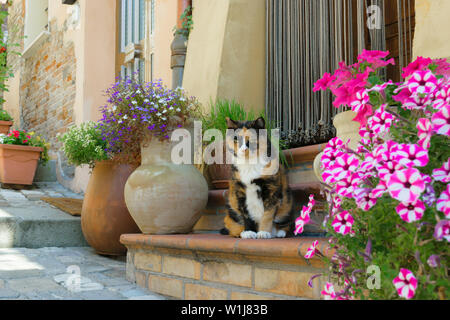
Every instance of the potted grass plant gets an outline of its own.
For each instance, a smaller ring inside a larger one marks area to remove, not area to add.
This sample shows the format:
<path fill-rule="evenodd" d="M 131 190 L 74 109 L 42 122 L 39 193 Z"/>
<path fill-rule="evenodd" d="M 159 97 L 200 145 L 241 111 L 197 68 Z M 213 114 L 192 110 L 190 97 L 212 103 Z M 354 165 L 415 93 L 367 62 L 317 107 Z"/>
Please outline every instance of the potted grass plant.
<path fill-rule="evenodd" d="M 13 119 L 8 113 L 6 110 L 0 109 L 0 134 L 8 135 L 10 129 L 13 124 Z"/>
<path fill-rule="evenodd" d="M 5 184 L 26 185 L 32 185 L 39 159 L 43 162 L 44 166 L 48 161 L 48 151 L 49 145 L 40 136 L 20 130 L 15 130 L 7 134 L 0 134 L 0 182 Z"/>
<path fill-rule="evenodd" d="M 126 247 L 121 244 L 119 240 L 121 234 L 128 233 L 138 233 L 139 229 L 131 217 L 125 204 L 123 193 L 125 183 L 137 165 L 118 162 L 114 160 L 114 154 L 108 151 L 108 142 L 102 136 L 97 123 L 91 121 L 72 127 L 63 135 L 58 138 L 63 144 L 63 150 L 70 164 L 77 166 L 88 165 L 92 171 L 84 197 L 81 216 L 82 230 L 87 242 L 101 255 L 121 255 L 126 253 Z"/>
<path fill-rule="evenodd" d="M 234 100 L 218 99 L 214 102 L 210 102 L 210 113 L 204 116 L 202 125 L 204 131 L 211 129 L 217 129 L 222 133 L 222 137 L 226 137 L 227 125 L 226 117 L 238 121 L 256 120 L 255 113 L 252 111 L 247 112 L 242 105 Z M 212 184 L 217 189 L 227 189 L 229 181 L 231 177 L 231 165 L 226 163 L 225 158 L 225 143 L 223 154 L 224 158 L 221 164 L 216 163 L 206 166 L 206 169 Z"/>
<path fill-rule="evenodd" d="M 268 120 L 264 112 L 258 114 L 252 110 L 246 111 L 243 105 L 234 100 L 219 99 L 210 103 L 210 112 L 206 115 L 203 116 L 202 126 L 204 131 L 211 129 L 215 129 L 219 130 L 224 138 L 226 137 L 227 125 L 227 117 L 236 121 L 252 121 L 260 117 L 265 118 L 266 128 L 270 137 L 271 130 L 277 128 L 273 121 Z M 221 165 L 216 163 L 207 166 L 207 172 L 214 188 L 219 189 L 227 189 L 229 181 L 231 178 L 231 165 L 226 163 L 225 158 L 225 144 L 223 154 L 224 158 Z M 280 151 L 280 161 L 285 165 L 287 165 L 285 154 Z M 285 141 L 280 138 L 279 145 L 280 149 L 283 150 L 285 146 Z"/>

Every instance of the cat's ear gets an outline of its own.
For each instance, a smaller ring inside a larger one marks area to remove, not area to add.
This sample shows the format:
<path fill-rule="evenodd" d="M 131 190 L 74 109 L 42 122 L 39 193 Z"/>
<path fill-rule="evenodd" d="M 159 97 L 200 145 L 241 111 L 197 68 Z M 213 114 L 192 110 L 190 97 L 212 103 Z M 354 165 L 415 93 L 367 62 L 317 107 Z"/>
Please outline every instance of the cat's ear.
<path fill-rule="evenodd" d="M 266 126 L 264 118 L 260 117 L 254 121 L 252 127 L 256 129 L 265 129 L 265 124 Z"/>
<path fill-rule="evenodd" d="M 226 117 L 227 127 L 229 129 L 237 129 L 238 127 L 238 126 L 237 122 L 233 120 L 228 117 Z"/>

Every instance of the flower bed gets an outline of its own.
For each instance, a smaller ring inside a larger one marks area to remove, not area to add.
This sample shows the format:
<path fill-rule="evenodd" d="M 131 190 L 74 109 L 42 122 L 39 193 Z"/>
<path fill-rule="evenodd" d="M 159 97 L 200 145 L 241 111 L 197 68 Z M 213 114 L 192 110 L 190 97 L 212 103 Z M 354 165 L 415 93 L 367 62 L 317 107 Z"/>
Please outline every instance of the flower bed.
<path fill-rule="evenodd" d="M 365 51 L 359 56 L 356 64 L 348 66 L 342 63 L 334 75 L 326 74 L 316 83 L 315 91 L 330 89 L 336 97 L 334 106 L 349 106 L 357 115 L 354 120 L 360 123 L 360 134 L 362 138 L 355 151 L 350 148 L 347 142 L 335 137 L 328 144 L 321 159 L 329 212 L 323 227 L 329 232 L 331 246 L 336 249 L 336 254 L 330 259 L 324 258 L 330 266 L 329 280 L 321 294 L 328 299 L 397 299 L 447 299 L 450 292 L 448 273 L 450 230 L 450 103 L 450 65 L 444 60 L 433 60 L 420 57 L 403 70 L 404 81 L 400 83 L 382 81 L 376 71 L 394 61 L 384 61 L 390 52 Z M 305 224 L 310 223 L 309 213 L 314 205 L 314 197 L 311 196 L 309 205 L 304 207 L 296 225 L 296 232 L 301 233 Z M 321 254 L 313 242 L 305 257 L 310 258 Z"/>

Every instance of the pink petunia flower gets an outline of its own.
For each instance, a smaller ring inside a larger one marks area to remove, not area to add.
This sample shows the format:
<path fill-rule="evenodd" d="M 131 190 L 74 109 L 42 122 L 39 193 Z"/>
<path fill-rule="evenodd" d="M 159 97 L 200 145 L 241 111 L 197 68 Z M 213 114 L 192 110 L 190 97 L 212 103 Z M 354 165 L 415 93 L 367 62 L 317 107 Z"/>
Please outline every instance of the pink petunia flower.
<path fill-rule="evenodd" d="M 419 71 L 414 72 L 411 78 L 407 82 L 408 87 L 413 93 L 420 94 L 429 94 L 433 92 L 437 87 L 437 79 L 434 75 L 430 70 L 425 70 Z"/>
<path fill-rule="evenodd" d="M 356 171 L 359 166 L 359 160 L 356 156 L 352 154 L 352 155 L 345 153 L 343 153 L 337 157 L 331 169 L 332 174 L 333 173 L 335 180 L 339 180 L 344 178 L 352 174 L 352 173 Z"/>
<path fill-rule="evenodd" d="M 343 154 L 343 152 L 339 150 L 332 150 L 334 151 L 330 151 L 324 152 L 321 158 L 321 165 L 323 169 L 330 169 L 333 167 L 336 160 L 339 157 Z"/>
<path fill-rule="evenodd" d="M 329 153 L 334 152 L 344 146 L 344 142 L 338 137 L 335 137 L 329 141 L 324 149 L 324 153 Z"/>
<path fill-rule="evenodd" d="M 321 295 L 323 295 L 325 300 L 334 300 L 336 297 L 334 287 L 332 284 L 327 282 L 325 286 L 325 290 L 321 291 Z"/>
<path fill-rule="evenodd" d="M 433 128 L 432 124 L 430 120 L 426 118 L 423 118 L 419 119 L 417 124 L 418 134 L 419 140 L 417 144 L 423 148 L 425 149 L 429 149 L 430 147 L 430 143 L 433 132 Z"/>
<path fill-rule="evenodd" d="M 358 207 L 364 211 L 368 211 L 376 204 L 377 200 L 377 198 L 373 196 L 372 192 L 371 194 L 371 189 L 365 188 L 357 188 L 354 193 L 355 199 L 355 201 Z"/>
<path fill-rule="evenodd" d="M 447 105 L 442 107 L 439 111 L 432 116 L 432 120 L 433 130 L 438 134 L 443 135 L 450 136 L 450 105 Z"/>
<path fill-rule="evenodd" d="M 423 192 L 425 189 L 425 183 L 421 174 L 420 171 L 414 168 L 407 168 L 409 169 L 400 170 L 391 175 L 387 184 L 388 191 L 393 198 L 402 202 L 409 203 L 415 202 Z"/>
<path fill-rule="evenodd" d="M 356 93 L 354 101 L 350 104 L 352 111 L 356 112 L 356 113 L 360 112 L 362 108 L 364 108 L 368 103 L 369 105 L 370 98 L 368 92 L 367 94 L 367 90 L 363 89 L 365 90 L 361 90 Z"/>
<path fill-rule="evenodd" d="M 416 289 L 417 289 L 418 282 L 414 275 L 411 271 L 407 269 L 401 268 L 400 271 L 399 275 L 393 280 L 393 283 L 400 297 L 402 297 L 406 299 L 410 299 L 414 297 Z"/>
<path fill-rule="evenodd" d="M 336 215 L 332 223 L 332 226 L 336 232 L 340 234 L 345 235 L 349 234 L 352 228 L 354 221 L 354 219 L 351 214 L 347 211 L 343 211 Z"/>
<path fill-rule="evenodd" d="M 433 63 L 433 59 L 429 58 L 418 57 L 415 61 L 411 62 L 407 67 L 403 68 L 403 72 L 402 77 L 405 78 L 409 77 L 409 76 L 418 71 L 422 71 L 426 69 L 429 65 Z"/>
<path fill-rule="evenodd" d="M 309 200 L 309 202 L 307 206 L 303 206 L 300 216 L 296 219 L 295 223 L 295 227 L 294 234 L 299 234 L 303 233 L 304 227 L 304 226 L 310 222 L 310 214 L 315 204 L 314 195 L 310 195 Z"/>
<path fill-rule="evenodd" d="M 402 106 L 409 110 L 425 110 L 427 106 L 431 105 L 432 101 L 429 95 L 425 96 L 414 95 L 404 101 Z"/>
<path fill-rule="evenodd" d="M 388 132 L 394 120 L 394 116 L 391 114 L 385 111 L 385 106 L 387 105 L 384 105 L 380 107 L 368 121 L 369 127 L 374 133 L 378 135 L 385 132 Z"/>
<path fill-rule="evenodd" d="M 324 90 L 328 89 L 336 78 L 337 77 L 328 73 L 325 73 L 323 77 L 317 81 L 314 85 L 313 92 L 318 92 L 316 91 Z"/>
<path fill-rule="evenodd" d="M 390 140 L 389 140 L 384 143 L 383 144 L 378 146 L 374 149 L 373 154 L 376 159 L 377 163 L 391 161 L 395 160 L 396 154 L 401 145 L 394 141 Z"/>
<path fill-rule="evenodd" d="M 387 188 L 386 182 L 382 180 L 381 179 L 379 183 L 372 191 L 373 196 L 377 198 L 380 198 L 388 191 Z"/>
<path fill-rule="evenodd" d="M 450 85 L 446 85 L 438 92 L 437 92 L 435 100 L 433 102 L 433 108 L 435 109 L 439 109 L 443 107 L 445 105 L 450 105 Z"/>
<path fill-rule="evenodd" d="M 450 182 L 450 157 L 443 165 L 441 168 L 434 169 L 432 174 L 433 178 L 437 181 L 442 181 L 440 182 L 446 183 Z"/>
<path fill-rule="evenodd" d="M 400 203 L 396 208 L 396 212 L 397 212 L 403 221 L 410 223 L 421 220 L 424 214 L 425 210 L 426 209 L 424 203 L 420 200 L 415 201 L 417 202 L 411 203 Z"/>
<path fill-rule="evenodd" d="M 434 233 L 434 237 L 437 241 L 441 241 L 444 239 L 450 242 L 450 220 L 441 220 L 436 224 Z"/>
<path fill-rule="evenodd" d="M 450 219 L 450 184 L 448 184 L 446 190 L 443 191 L 437 201 L 437 210 L 444 213 L 445 217 L 448 219 Z"/>
<path fill-rule="evenodd" d="M 421 147 L 415 144 L 402 144 L 399 149 L 396 153 L 396 160 L 402 165 L 409 167 L 423 167 L 427 165 L 429 161 L 428 151 Z"/>
<path fill-rule="evenodd" d="M 336 190 L 337 194 L 344 197 L 351 198 L 355 188 L 356 187 L 358 186 L 361 180 L 361 174 L 359 173 L 356 173 L 349 175 L 341 179 L 336 182 Z"/>
<path fill-rule="evenodd" d="M 378 166 L 378 174 L 381 180 L 387 183 L 389 180 L 392 174 L 399 170 L 406 169 L 396 161 L 388 161 L 381 164 L 383 165 Z"/>
<path fill-rule="evenodd" d="M 318 245 L 318 240 L 315 240 L 312 244 L 308 249 L 307 252 L 304 257 L 307 259 L 311 259 L 315 254 L 316 252 L 316 248 Z"/>

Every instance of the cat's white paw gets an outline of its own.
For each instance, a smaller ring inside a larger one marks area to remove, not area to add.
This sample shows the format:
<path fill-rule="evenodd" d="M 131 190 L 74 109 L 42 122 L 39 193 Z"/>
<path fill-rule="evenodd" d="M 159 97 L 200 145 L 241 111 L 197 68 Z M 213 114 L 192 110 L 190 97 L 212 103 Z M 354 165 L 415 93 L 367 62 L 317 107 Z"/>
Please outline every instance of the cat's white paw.
<path fill-rule="evenodd" d="M 255 239 L 257 238 L 257 234 L 253 231 L 243 231 L 242 233 L 241 231 L 240 237 L 243 239 Z"/>
<path fill-rule="evenodd" d="M 260 239 L 268 239 L 272 238 L 272 234 L 269 232 L 263 231 L 259 231 L 257 234 L 257 238 Z"/>
<path fill-rule="evenodd" d="M 278 230 L 277 234 L 276 235 L 277 238 L 285 238 L 286 236 L 286 231 L 282 230 Z"/>

